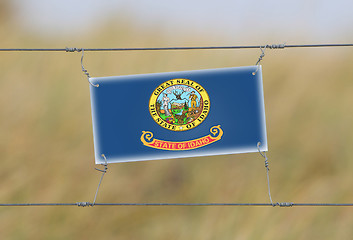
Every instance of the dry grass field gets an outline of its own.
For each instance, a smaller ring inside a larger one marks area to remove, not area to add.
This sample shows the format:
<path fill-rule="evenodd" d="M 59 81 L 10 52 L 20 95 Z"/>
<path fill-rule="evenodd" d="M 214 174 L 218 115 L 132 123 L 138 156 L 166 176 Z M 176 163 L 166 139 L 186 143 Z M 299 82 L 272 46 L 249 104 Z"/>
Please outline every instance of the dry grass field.
<path fill-rule="evenodd" d="M 80 53 L 0 52 L 0 77 L 0 203 L 92 201 L 101 174 L 94 170 L 93 139 L 90 107 L 89 86 L 80 68 Z M 331 48 L 327 49 L 302 49 L 268 50 L 263 61 L 263 72 L 272 195 L 275 202 L 319 202 L 340 203 L 353 202 L 353 166 L 352 155 L 353 135 L 353 48 Z M 288 239 L 350 239 L 353 234 L 353 209 L 348 207 L 296 207 L 290 208 L 252 207 L 93 207 L 0 207 L 0 239 Z M 110 165 L 98 195 L 99 202 L 268 202 L 266 177 L 263 158 L 258 153 L 227 156 L 114 164 Z M 257 60 L 261 50 L 214 51 L 124 52 L 85 53 L 84 65 L 93 77 L 215 68 L 253 65 Z M 165 41 L 161 32 L 141 32 L 132 25 L 113 29 L 109 26 L 84 35 L 79 39 L 59 39 L 32 35 L 28 32 L 18 30 L 3 21 L 0 26 L 1 38 L 1 47 L 141 47 L 170 46 L 175 44 Z M 177 43 L 184 46 L 207 45 L 218 45 L 217 37 L 195 36 L 191 34 Z"/>

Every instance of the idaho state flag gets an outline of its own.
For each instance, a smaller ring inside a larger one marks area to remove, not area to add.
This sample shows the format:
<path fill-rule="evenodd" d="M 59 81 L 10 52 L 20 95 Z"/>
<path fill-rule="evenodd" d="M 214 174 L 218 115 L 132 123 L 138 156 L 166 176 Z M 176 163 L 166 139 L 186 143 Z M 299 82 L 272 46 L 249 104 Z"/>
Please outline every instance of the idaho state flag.
<path fill-rule="evenodd" d="M 260 149 L 267 152 L 267 145 L 263 89 L 261 68 L 254 74 L 258 66 L 244 67 L 148 74 L 110 77 L 91 78 L 90 81 L 94 84 L 99 84 L 98 88 L 90 85 L 94 143 L 96 164 L 105 163 L 102 154 L 106 156 L 108 163 L 203 156 L 252 152 L 258 151 L 256 143 L 261 142 Z"/>

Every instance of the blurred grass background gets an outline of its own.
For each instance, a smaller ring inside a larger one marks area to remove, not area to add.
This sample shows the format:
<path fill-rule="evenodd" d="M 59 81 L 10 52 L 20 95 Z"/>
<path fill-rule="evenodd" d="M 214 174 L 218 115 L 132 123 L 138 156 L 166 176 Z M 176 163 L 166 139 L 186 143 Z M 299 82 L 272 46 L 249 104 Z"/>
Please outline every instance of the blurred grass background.
<path fill-rule="evenodd" d="M 1 74 L 0 83 L 0 181 L 0 202 L 4 203 L 92 201 L 101 174 L 94 170 L 93 142 L 89 92 L 89 86 L 80 68 L 80 53 L 31 53 L 1 52 L 0 57 Z M 275 202 L 319 202 L 340 203 L 353 202 L 353 191 L 351 149 L 353 142 L 353 94 L 353 48 L 326 48 L 320 49 L 302 49 L 268 50 L 263 61 L 263 75 L 268 138 L 272 196 Z M 290 208 L 242 207 L 99 207 L 89 208 L 67 207 L 0 207 L 0 239 L 350 239 L 353 234 L 353 217 L 351 208 L 300 207 Z M 266 177 L 263 158 L 257 153 L 235 155 L 172 160 L 111 164 L 100 189 L 97 202 L 268 202 Z M 120 52 L 85 53 L 84 65 L 92 76 L 108 76 L 254 65 L 260 54 L 259 50 L 229 50 L 223 51 Z M 5 5 L 0 8 L 1 47 L 126 47 L 142 47 L 171 46 L 160 30 L 141 32 L 127 16 L 117 20 L 122 24 L 106 25 L 75 39 L 45 38 L 14 28 L 10 14 Z M 191 32 L 174 44 L 179 46 L 220 45 L 221 39 L 195 35 Z"/>

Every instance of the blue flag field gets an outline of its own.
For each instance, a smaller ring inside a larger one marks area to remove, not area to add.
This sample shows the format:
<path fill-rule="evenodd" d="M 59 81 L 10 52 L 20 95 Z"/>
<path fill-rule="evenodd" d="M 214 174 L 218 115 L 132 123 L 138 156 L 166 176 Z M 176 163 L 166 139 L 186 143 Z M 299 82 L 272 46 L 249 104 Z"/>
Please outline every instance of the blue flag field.
<path fill-rule="evenodd" d="M 98 87 L 90 86 L 95 159 L 96 164 L 105 163 L 102 154 L 106 156 L 108 163 L 205 156 L 254 152 L 258 151 L 256 143 L 261 142 L 260 151 L 267 151 L 267 143 L 263 88 L 261 66 L 241 67 L 162 73 L 107 77 L 90 78 L 91 83 L 100 85 Z"/>

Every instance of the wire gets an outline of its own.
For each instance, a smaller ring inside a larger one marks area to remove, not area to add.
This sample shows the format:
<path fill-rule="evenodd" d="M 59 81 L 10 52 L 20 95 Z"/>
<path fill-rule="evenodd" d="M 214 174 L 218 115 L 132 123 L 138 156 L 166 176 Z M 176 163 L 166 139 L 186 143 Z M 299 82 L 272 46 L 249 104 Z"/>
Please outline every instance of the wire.
<path fill-rule="evenodd" d="M 261 156 L 265 159 L 265 165 L 267 178 L 268 192 L 269 198 L 272 205 L 274 205 L 272 199 L 270 187 L 270 183 L 269 172 L 270 171 L 269 166 L 269 162 L 265 152 L 261 152 L 260 146 L 261 144 L 261 142 L 258 142 L 257 145 L 258 152 L 259 152 Z"/>
<path fill-rule="evenodd" d="M 95 195 L 94 200 L 92 204 L 92 206 L 95 205 L 96 200 L 97 198 L 98 192 L 102 182 L 104 176 L 108 169 L 108 165 L 107 160 L 104 154 L 102 154 L 100 155 L 104 158 L 105 162 L 106 163 L 102 164 L 104 166 L 104 170 L 103 170 L 96 168 L 94 168 L 98 171 L 102 172 L 102 173 L 99 184 L 98 185 Z"/>
<path fill-rule="evenodd" d="M 78 204 L 76 203 L 3 203 L 5 204 L 0 204 L 0 206 L 12 206 L 10 207 L 17 206 L 78 206 Z"/>
<path fill-rule="evenodd" d="M 353 206 L 353 203 L 298 203 L 284 202 L 282 203 L 273 203 L 275 204 L 269 203 L 95 203 L 95 205 L 102 206 L 266 206 L 277 207 L 275 206 L 283 207 L 304 206 Z"/>
<path fill-rule="evenodd" d="M 80 202 L 75 203 L 6 203 L 0 204 L 0 207 L 27 207 L 31 206 L 31 207 L 35 206 L 39 207 L 40 206 L 72 206 L 87 207 L 92 206 L 90 207 L 97 206 L 156 206 L 154 207 L 162 206 L 177 206 L 181 207 L 202 206 L 206 207 L 207 206 L 228 206 L 237 207 L 235 206 L 243 207 L 248 206 L 248 207 L 252 206 L 271 207 L 342 207 L 353 206 L 353 203 L 294 203 L 290 202 L 276 203 L 273 204 L 269 203 L 100 203 Z"/>
<path fill-rule="evenodd" d="M 15 51 L 26 51 L 57 52 L 61 51 L 68 52 L 81 52 L 82 50 L 87 51 L 161 51 L 165 50 L 169 51 L 174 50 L 218 50 L 225 49 L 223 50 L 230 49 L 251 49 L 266 48 L 273 49 L 296 48 L 306 48 L 329 47 L 352 47 L 353 43 L 349 43 L 347 44 L 303 44 L 289 45 L 283 44 L 261 45 L 237 46 L 212 46 L 190 47 L 163 47 L 131 48 L 67 48 L 69 47 L 63 48 L 0 48 L 0 51 L 8 51 L 6 52 Z"/>

